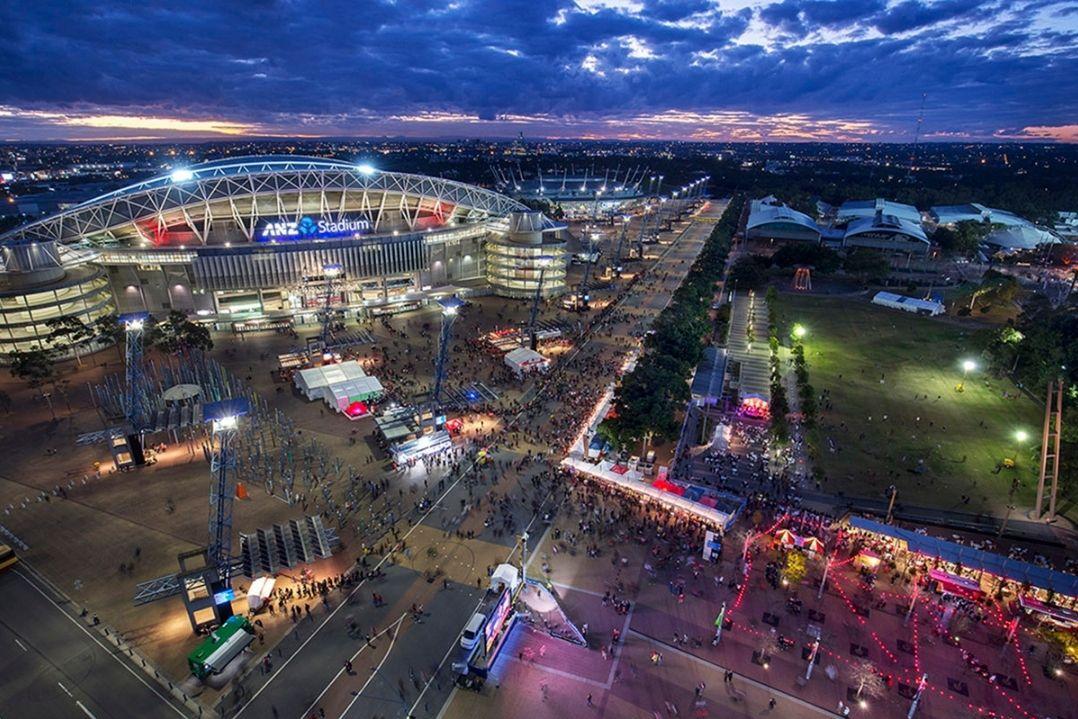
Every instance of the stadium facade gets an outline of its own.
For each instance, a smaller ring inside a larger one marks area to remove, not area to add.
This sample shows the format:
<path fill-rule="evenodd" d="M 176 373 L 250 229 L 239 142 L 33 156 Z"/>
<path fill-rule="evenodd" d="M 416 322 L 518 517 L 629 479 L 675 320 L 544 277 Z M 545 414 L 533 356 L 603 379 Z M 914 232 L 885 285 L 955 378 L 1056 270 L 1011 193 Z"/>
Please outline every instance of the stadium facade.
<path fill-rule="evenodd" d="M 493 171 L 500 191 L 530 205 L 548 204 L 564 213 L 565 217 L 572 219 L 598 219 L 626 213 L 644 204 L 661 178 L 648 175 L 646 169 L 635 168 L 625 172 L 618 171 L 597 174 L 550 170 L 544 171 L 539 167 L 535 176 L 526 178 L 515 169 Z"/>
<path fill-rule="evenodd" d="M 373 314 L 412 308 L 445 294 L 493 293 L 508 297 L 556 296 L 566 291 L 566 227 L 503 194 L 458 182 L 426 176 L 383 171 L 339 160 L 292 156 L 231 158 L 184 168 L 109 193 L 0 235 L 0 352 L 29 349 L 50 337 L 49 319 L 74 315 L 87 324 L 109 313 L 147 311 L 154 315 L 176 310 L 225 326 L 282 319 L 312 320 L 330 293 L 333 307 Z M 337 278 L 324 269 L 340 266 Z"/>

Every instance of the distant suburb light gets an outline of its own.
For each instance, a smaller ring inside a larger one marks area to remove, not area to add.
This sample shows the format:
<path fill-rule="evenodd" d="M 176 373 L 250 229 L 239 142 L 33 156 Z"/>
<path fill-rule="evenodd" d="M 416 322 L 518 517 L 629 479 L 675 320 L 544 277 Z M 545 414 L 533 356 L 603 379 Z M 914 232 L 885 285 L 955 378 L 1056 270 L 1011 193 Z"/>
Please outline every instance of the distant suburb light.
<path fill-rule="evenodd" d="M 368 163 L 362 163 L 356 166 L 356 171 L 365 176 L 370 176 L 376 172 L 376 168 Z"/>
<path fill-rule="evenodd" d="M 170 176 L 171 180 L 175 183 L 180 183 L 189 181 L 194 178 L 194 174 L 192 170 L 185 168 L 180 168 L 173 171 Z"/>

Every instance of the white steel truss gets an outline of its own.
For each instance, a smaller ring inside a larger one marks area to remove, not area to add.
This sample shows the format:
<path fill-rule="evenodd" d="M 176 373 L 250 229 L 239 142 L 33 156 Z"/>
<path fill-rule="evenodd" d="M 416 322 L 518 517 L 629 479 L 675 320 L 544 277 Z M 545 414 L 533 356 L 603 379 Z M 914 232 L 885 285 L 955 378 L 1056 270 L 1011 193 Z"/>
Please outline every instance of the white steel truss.
<path fill-rule="evenodd" d="M 410 231 L 415 229 L 421 215 L 430 214 L 446 222 L 456 220 L 465 222 L 504 217 L 514 211 L 528 211 L 526 205 L 499 193 L 456 181 L 408 173 L 364 171 L 349 163 L 315 158 L 273 157 L 265 158 L 244 158 L 196 166 L 184 173 L 158 177 L 101 196 L 51 216 L 23 225 L 0 236 L 0 243 L 30 240 L 53 240 L 67 244 L 121 230 L 131 235 L 144 237 L 149 227 L 159 231 L 181 220 L 204 245 L 209 228 L 215 220 L 231 220 L 251 238 L 259 218 L 267 216 L 300 218 L 317 195 L 319 211 L 325 216 L 343 216 L 358 194 L 358 211 L 368 215 L 377 233 L 386 210 L 398 211 Z M 263 211 L 267 198 L 275 209 L 273 214 Z M 328 197 L 340 193 L 339 200 Z"/>

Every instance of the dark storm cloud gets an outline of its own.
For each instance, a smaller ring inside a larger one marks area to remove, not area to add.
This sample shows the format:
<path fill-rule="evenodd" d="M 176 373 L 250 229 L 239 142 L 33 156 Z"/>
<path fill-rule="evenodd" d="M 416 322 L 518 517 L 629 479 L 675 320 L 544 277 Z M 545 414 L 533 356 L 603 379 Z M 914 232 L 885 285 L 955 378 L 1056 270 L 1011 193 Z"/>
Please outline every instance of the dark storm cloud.
<path fill-rule="evenodd" d="M 721 10 L 716 0 L 590 0 L 461 0 L 454 2 L 319 0 L 192 0 L 170 4 L 101 0 L 95 3 L 30 2 L 0 4 L 0 138 L 33 131 L 71 137 L 72 115 L 128 115 L 229 121 L 265 131 L 339 134 L 421 126 L 434 134 L 482 123 L 531 122 L 542 131 L 579 127 L 601 134 L 608 118 L 622 132 L 632 132 L 634 117 L 664 113 L 744 112 L 755 116 L 795 115 L 835 121 L 858 120 L 903 139 L 915 120 L 923 93 L 927 94 L 926 127 L 964 127 L 969 134 L 990 135 L 998 128 L 1071 124 L 1078 111 L 1078 54 L 1075 50 L 1076 17 L 1068 4 L 1043 0 L 987 6 L 967 0 L 845 0 L 782 0 L 753 9 Z M 678 130 L 688 135 L 700 128 L 687 124 Z"/>

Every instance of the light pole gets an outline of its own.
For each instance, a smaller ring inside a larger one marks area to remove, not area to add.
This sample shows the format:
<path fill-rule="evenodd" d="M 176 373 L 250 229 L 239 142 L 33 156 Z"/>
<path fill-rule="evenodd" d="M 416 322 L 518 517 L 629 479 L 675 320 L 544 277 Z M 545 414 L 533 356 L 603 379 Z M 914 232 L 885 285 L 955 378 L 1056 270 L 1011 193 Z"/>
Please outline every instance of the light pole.
<path fill-rule="evenodd" d="M 976 362 L 966 359 L 961 364 L 963 371 L 963 376 L 962 381 L 955 390 L 959 392 L 964 392 L 964 385 L 969 373 L 977 368 Z"/>
<path fill-rule="evenodd" d="M 889 490 L 890 496 L 887 514 L 886 523 L 891 524 L 893 516 L 893 511 L 897 494 L 897 489 L 895 485 L 890 485 Z"/>
<path fill-rule="evenodd" d="M 1015 442 L 1012 460 L 1013 464 L 1017 464 L 1018 455 L 1022 447 L 1029 439 L 1029 433 L 1023 429 L 1015 430 L 1013 437 Z"/>
<path fill-rule="evenodd" d="M 820 645 L 820 640 L 818 637 L 814 642 L 808 660 L 808 666 L 806 670 L 805 678 L 806 683 L 811 677 L 816 658 Z"/>
<path fill-rule="evenodd" d="M 912 719 L 916 711 L 927 681 L 927 674 L 924 673 L 919 683 L 917 691 L 914 697 L 907 715 L 907 719 Z"/>

